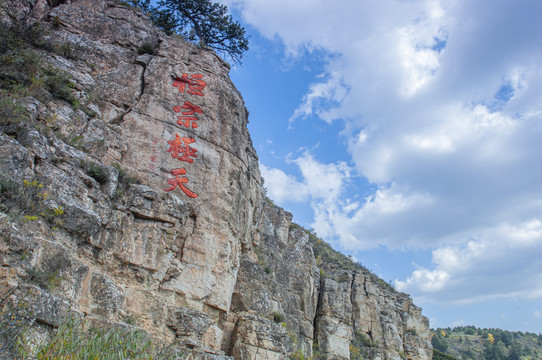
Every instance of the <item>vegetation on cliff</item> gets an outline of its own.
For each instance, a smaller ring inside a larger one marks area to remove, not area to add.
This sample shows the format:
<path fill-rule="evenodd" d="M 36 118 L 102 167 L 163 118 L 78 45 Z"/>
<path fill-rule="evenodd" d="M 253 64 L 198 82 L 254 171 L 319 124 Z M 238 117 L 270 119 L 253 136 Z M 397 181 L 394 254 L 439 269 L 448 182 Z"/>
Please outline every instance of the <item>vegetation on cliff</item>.
<path fill-rule="evenodd" d="M 261 220 L 252 217 L 260 213 L 261 187 L 258 174 L 232 182 L 230 176 L 216 176 L 220 186 L 206 187 L 212 208 L 194 207 L 163 191 L 161 179 L 152 184 L 151 175 L 160 171 L 152 165 L 157 140 L 149 134 L 162 123 L 170 130 L 175 126 L 145 115 L 143 110 L 154 106 L 165 114 L 173 105 L 163 101 L 171 91 L 172 68 L 184 54 L 186 63 L 174 71 L 202 72 L 216 87 L 218 101 L 206 103 L 210 114 L 220 114 L 222 120 L 208 123 L 210 135 L 225 126 L 239 132 L 221 135 L 225 144 L 239 144 L 239 150 L 222 147 L 207 141 L 206 166 L 213 172 L 219 158 L 223 174 L 249 174 L 258 164 L 247 134 L 244 104 L 227 77 L 227 66 L 209 51 L 196 51 L 177 37 L 166 37 L 155 29 L 123 34 L 127 22 L 135 29 L 144 29 L 150 22 L 120 0 L 104 2 L 75 2 L 55 8 L 23 26 L 2 27 L 0 68 L 2 154 L 5 160 L 0 162 L 0 238 L 2 267 L 0 285 L 5 290 L 0 296 L 0 357 L 17 358 L 15 351 L 35 357 L 108 358 L 100 349 L 134 358 L 152 356 L 148 339 L 136 327 L 194 354 L 194 358 L 235 359 L 278 356 L 306 359 L 347 358 L 352 360 L 382 358 L 387 354 L 404 357 L 423 348 L 422 360 L 430 359 L 428 324 L 408 297 L 396 294 L 388 284 L 348 257 L 338 253 L 313 233 L 293 225 L 289 236 L 290 215 L 281 209 L 270 209 Z M 145 184 L 126 186 L 144 158 L 154 167 L 137 172 Z M 82 25 L 77 21 L 83 12 L 96 21 Z M 185 273 L 196 266 L 206 271 L 190 278 Z M 203 184 L 208 178 L 203 171 L 191 178 Z M 225 218 L 229 225 L 206 235 Z M 84 327 L 68 316 L 73 313 L 87 322 Z M 86 326 L 104 328 L 104 332 L 86 332 Z M 203 283 L 209 296 L 200 301 Z M 227 258 L 217 249 L 233 249 Z M 403 336 L 399 346 L 390 340 Z M 232 198 L 240 199 L 232 208 Z M 259 342 L 253 343 L 255 331 Z"/>
<path fill-rule="evenodd" d="M 482 329 L 471 326 L 462 326 L 464 327 L 446 328 L 439 328 L 433 331 L 432 344 L 434 348 L 434 354 L 433 359 L 443 359 L 482 360 L 533 360 L 542 358 L 542 334 L 527 333 L 521 332 L 514 332 L 498 329 Z"/>
<path fill-rule="evenodd" d="M 80 138 L 79 134 L 67 137 L 58 132 L 54 117 L 33 117 L 28 109 L 34 100 L 45 103 L 54 100 L 65 100 L 73 109 L 82 111 L 91 118 L 96 115 L 73 94 L 77 90 L 68 73 L 48 64 L 46 58 L 48 53 L 60 56 L 70 60 L 76 60 L 76 50 L 68 43 L 56 43 L 45 38 L 50 32 L 39 22 L 28 24 L 13 14 L 0 1 L 0 10 L 12 20 L 11 25 L 0 21 L 0 134 L 5 134 L 23 145 L 28 144 L 36 134 L 52 139 L 59 139 L 78 148 Z M 144 331 L 128 327 L 105 330 L 91 326 L 73 317 L 59 318 L 60 324 L 46 341 L 39 342 L 30 331 L 40 326 L 36 313 L 39 312 L 31 301 L 17 301 L 5 287 L 0 295 L 0 358 L 71 359 L 141 359 L 166 359 L 173 358 L 172 350 L 155 345 Z M 64 211 L 53 194 L 48 191 L 45 179 L 37 178 L 19 179 L 8 172 L 0 171 L 0 228 L 3 232 L 13 223 L 20 227 L 35 225 L 48 228 L 48 236 L 53 237 L 55 231 L 62 227 Z M 53 256 L 46 269 L 33 266 L 25 268 L 26 280 L 41 292 L 53 292 L 64 278 L 63 271 L 70 266 L 70 260 L 63 256 Z M 95 163 L 82 164 L 88 174 L 100 183 L 106 182 L 108 174 Z M 33 250 L 22 249 L 18 260 L 22 263 L 28 262 Z M 132 181 L 119 166 L 119 176 Z M 57 26 L 54 18 L 52 24 Z"/>
<path fill-rule="evenodd" d="M 131 0 L 132 4 L 148 12 L 152 21 L 168 35 L 177 34 L 182 35 L 185 40 L 211 48 L 223 54 L 229 55 L 234 62 L 240 62 L 244 52 L 248 50 L 249 39 L 244 28 L 227 13 L 228 9 L 225 5 L 205 0 L 160 0 L 157 6 L 153 6 L 150 0 Z"/>
<path fill-rule="evenodd" d="M 396 292 L 394 288 L 369 269 L 354 260 L 351 256 L 347 256 L 333 249 L 331 245 L 324 241 L 312 230 L 308 230 L 295 223 L 291 223 L 290 227 L 300 229 L 308 234 L 310 243 L 311 242 L 317 266 L 319 267 L 322 275 L 326 276 L 325 269 L 338 268 L 346 270 L 360 271 L 368 275 L 374 283 L 379 285 L 382 288 L 389 291 Z"/>
<path fill-rule="evenodd" d="M 94 326 L 89 325 L 73 316 L 68 316 L 52 333 L 46 341 L 39 341 L 28 332 L 30 326 L 34 325 L 35 320 L 32 306 L 24 303 L 18 303 L 11 307 L 6 304 L 0 309 L 0 358 L 13 357 L 23 359 L 104 359 L 116 360 L 121 359 L 150 359 L 161 360 L 178 359 L 181 355 L 172 348 L 155 344 L 145 332 L 138 329 L 126 327 L 112 328 L 108 330 Z"/>
<path fill-rule="evenodd" d="M 24 143 L 25 136 L 34 128 L 46 135 L 59 129 L 55 127 L 54 118 L 35 119 L 38 121 L 32 121 L 28 115 L 27 108 L 18 100 L 28 97 L 32 97 L 42 102 L 54 99 L 66 100 L 75 110 L 79 109 L 89 116 L 95 116 L 94 112 L 74 96 L 75 86 L 67 73 L 45 63 L 43 54 L 48 52 L 72 60 L 76 59 L 76 50 L 68 43 L 56 43 L 46 40 L 44 35 L 48 32 L 39 22 L 29 25 L 20 20 L 15 20 L 11 26 L 0 22 L 0 130 L 5 133 Z"/>

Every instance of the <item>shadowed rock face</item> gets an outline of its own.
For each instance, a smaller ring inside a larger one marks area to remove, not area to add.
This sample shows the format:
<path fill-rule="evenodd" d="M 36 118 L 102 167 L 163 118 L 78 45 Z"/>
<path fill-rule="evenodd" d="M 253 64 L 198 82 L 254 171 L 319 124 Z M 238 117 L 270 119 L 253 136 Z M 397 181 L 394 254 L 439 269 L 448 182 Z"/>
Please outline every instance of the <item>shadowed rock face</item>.
<path fill-rule="evenodd" d="M 291 214 L 265 203 L 257 156 L 247 131 L 248 114 L 241 97 L 228 77 L 229 66 L 212 52 L 162 34 L 138 11 L 109 1 L 81 0 L 61 3 L 42 0 L 15 0 L 12 9 L 24 23 L 38 23 L 50 50 L 37 50 L 45 63 L 68 74 L 73 102 L 51 96 L 22 98 L 18 102 L 28 109 L 24 137 L 0 133 L 0 168 L 3 179 L 24 189 L 6 194 L 0 222 L 0 295 L 3 302 L 25 301 L 33 304 L 38 322 L 53 327 L 70 312 L 99 324 L 138 326 L 163 341 L 184 348 L 189 359 L 287 359 L 294 353 L 329 359 L 347 359 L 360 343 L 365 359 L 431 359 L 428 322 L 408 296 L 383 287 L 362 268 L 344 269 L 328 263 L 317 267 L 308 233 L 291 224 Z M 45 213 L 61 208 L 63 213 L 26 221 L 12 213 L 28 214 L 38 208 Z M 3 13 L 0 18 L 3 23 L 14 21 Z M 43 187 L 22 184 L 34 180 Z M 184 168 L 185 173 L 171 171 Z"/>

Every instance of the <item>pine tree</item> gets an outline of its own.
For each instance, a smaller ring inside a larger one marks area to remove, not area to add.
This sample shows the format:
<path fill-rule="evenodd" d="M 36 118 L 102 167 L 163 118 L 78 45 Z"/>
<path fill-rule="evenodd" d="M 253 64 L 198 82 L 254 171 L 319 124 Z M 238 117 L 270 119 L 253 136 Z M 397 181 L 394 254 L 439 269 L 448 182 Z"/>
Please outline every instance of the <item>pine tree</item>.
<path fill-rule="evenodd" d="M 248 37 L 244 28 L 229 15 L 227 6 L 206 0 L 160 0 L 157 6 L 153 6 L 149 0 L 131 0 L 132 4 L 139 7 L 148 12 L 152 21 L 168 34 L 180 34 L 188 41 L 195 43 L 203 47 L 208 47 L 228 56 L 236 63 L 240 63 L 243 53 L 248 50 Z"/>

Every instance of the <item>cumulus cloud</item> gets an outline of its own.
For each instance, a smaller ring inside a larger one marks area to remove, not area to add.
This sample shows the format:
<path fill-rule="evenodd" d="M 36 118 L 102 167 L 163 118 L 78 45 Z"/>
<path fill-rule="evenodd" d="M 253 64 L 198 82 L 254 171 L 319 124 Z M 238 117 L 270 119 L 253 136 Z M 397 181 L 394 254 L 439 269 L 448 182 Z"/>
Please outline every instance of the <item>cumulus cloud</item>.
<path fill-rule="evenodd" d="M 447 300 L 466 303 L 491 298 L 517 296 L 528 298 L 542 297 L 542 262 L 535 257 L 542 249 L 540 226 L 542 219 L 542 148 L 539 144 L 542 137 L 542 67 L 539 60 L 542 55 L 538 34 L 542 33 L 542 23 L 538 18 L 542 4 L 536 0 L 516 2 L 418 0 L 414 1 L 384 0 L 376 2 L 349 0 L 335 1 L 332 7 L 324 0 L 304 1 L 230 0 L 229 4 L 240 9 L 245 20 L 270 39 L 280 39 L 291 56 L 316 50 L 328 54 L 325 73 L 310 86 L 290 120 L 294 122 L 308 115 L 316 115 L 326 122 L 342 119 L 345 125 L 344 133 L 354 170 L 343 164 L 321 164 L 308 154 L 291 161 L 299 167 L 303 178 L 299 181 L 280 170 L 263 168 L 262 172 L 276 200 L 290 199 L 311 202 L 315 215 L 314 227 L 319 234 L 337 239 L 343 247 L 352 249 L 421 247 L 433 249 L 433 266 L 415 270 L 406 280 L 396 282 L 399 288 L 430 300 Z M 345 192 L 345 184 L 355 175 L 370 182 L 375 190 L 367 197 L 360 199 Z M 335 177 L 323 178 L 331 169 L 337 172 Z"/>
<path fill-rule="evenodd" d="M 295 176 L 286 174 L 285 172 L 279 169 L 267 167 L 261 163 L 260 168 L 263 177 L 265 181 L 265 185 L 272 199 L 281 204 L 285 202 L 316 201 L 327 203 L 332 203 L 339 200 L 351 171 L 346 163 L 340 162 L 333 164 L 325 164 L 315 160 L 309 151 L 305 151 L 302 155 L 296 158 L 290 155 L 287 160 L 290 163 L 297 165 L 302 177 L 302 181 L 298 181 Z"/>
<path fill-rule="evenodd" d="M 465 244 L 441 247 L 433 251 L 433 257 L 434 269 L 419 268 L 406 281 L 395 281 L 398 289 L 411 291 L 425 301 L 443 303 L 448 302 L 465 304 L 502 297 L 539 298 L 542 288 L 542 276 L 540 272 L 542 265 L 542 260 L 539 255 L 542 250 L 542 222 L 538 220 L 532 220 L 516 225 L 505 224 L 494 229 L 480 230 L 479 238 L 473 238 Z"/>
<path fill-rule="evenodd" d="M 348 90 L 346 86 L 341 79 L 337 77 L 337 74 L 331 73 L 328 77 L 329 79 L 325 82 L 319 82 L 311 84 L 308 93 L 304 96 L 302 101 L 289 120 L 290 125 L 296 120 L 300 118 L 304 118 L 310 115 L 315 114 L 324 121 L 330 123 L 338 117 L 334 113 L 335 109 L 334 106 L 341 103 L 345 100 Z"/>
<path fill-rule="evenodd" d="M 279 204 L 287 200 L 294 201 L 305 201 L 308 194 L 308 190 L 305 184 L 298 182 L 294 176 L 286 174 L 285 172 L 279 169 L 269 168 L 262 164 L 260 164 L 260 171 L 265 181 L 264 185 L 266 188 L 270 197 L 279 203 Z"/>

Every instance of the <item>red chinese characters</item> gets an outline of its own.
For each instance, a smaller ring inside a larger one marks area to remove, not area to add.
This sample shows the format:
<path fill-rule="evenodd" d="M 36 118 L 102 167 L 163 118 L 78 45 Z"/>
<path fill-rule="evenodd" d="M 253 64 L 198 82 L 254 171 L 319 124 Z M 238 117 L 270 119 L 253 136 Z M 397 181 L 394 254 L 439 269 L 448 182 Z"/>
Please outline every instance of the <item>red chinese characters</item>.
<path fill-rule="evenodd" d="M 203 114 L 202 109 L 198 106 L 186 101 L 182 106 L 176 106 L 172 109 L 177 113 L 180 113 L 184 116 L 177 116 L 178 119 L 177 124 L 182 125 L 188 128 L 193 127 L 195 130 L 198 126 L 196 122 L 198 119 L 193 115 L 196 113 Z"/>
<path fill-rule="evenodd" d="M 170 152 L 172 157 L 177 159 L 181 161 L 184 161 L 189 163 L 193 163 L 194 159 L 190 157 L 198 158 L 196 154 L 197 150 L 189 146 L 189 144 L 194 143 L 196 139 L 184 137 L 181 138 L 179 135 L 175 134 L 175 140 L 167 141 L 170 147 L 166 152 Z"/>
<path fill-rule="evenodd" d="M 187 173 L 185 168 L 178 169 L 172 169 L 171 174 L 175 176 L 173 179 L 167 179 L 167 183 L 171 185 L 169 188 L 164 189 L 164 191 L 171 191 L 178 187 L 188 196 L 192 198 L 197 198 L 198 196 L 197 194 L 189 190 L 184 184 L 188 183 L 190 181 L 185 177 L 179 177 L 179 175 L 186 175 Z"/>
<path fill-rule="evenodd" d="M 176 106 L 172 109 L 177 113 L 182 112 L 183 115 L 194 115 L 194 113 L 198 113 L 201 114 L 203 113 L 202 109 L 198 106 L 191 103 L 187 101 L 186 100 L 182 106 Z M 182 110 L 185 109 L 185 111 Z"/>
<path fill-rule="evenodd" d="M 195 143 L 195 139 L 191 137 L 182 137 L 175 133 L 175 139 L 167 141 L 169 145 L 168 153 L 175 159 L 192 164 L 197 157 L 196 150 L 189 145 Z M 173 86 L 177 88 L 180 93 L 186 93 L 190 95 L 204 96 L 203 90 L 206 86 L 206 82 L 202 80 L 204 75 L 198 74 L 193 74 L 190 76 L 183 72 L 182 77 L 178 77 L 173 81 Z M 197 114 L 203 114 L 203 110 L 199 106 L 195 105 L 188 101 L 184 101 L 183 105 L 173 107 L 173 111 L 178 114 L 177 119 L 177 124 L 188 129 L 198 129 L 198 122 Z M 189 197 L 193 198 L 197 198 L 198 194 L 190 190 L 185 186 L 189 181 L 187 177 L 182 175 L 187 175 L 187 170 L 184 168 L 171 169 L 171 174 L 175 177 L 167 180 L 169 187 L 163 190 L 168 192 L 175 190 L 177 187 Z"/>
<path fill-rule="evenodd" d="M 202 80 L 203 76 L 202 74 L 192 74 L 190 79 L 186 73 L 183 73 L 181 77 L 177 77 L 173 82 L 173 86 L 178 88 L 180 93 L 184 93 L 184 92 L 188 84 L 188 88 L 187 93 L 193 95 L 204 96 L 203 92 L 202 92 L 206 85 L 206 82 Z"/>

